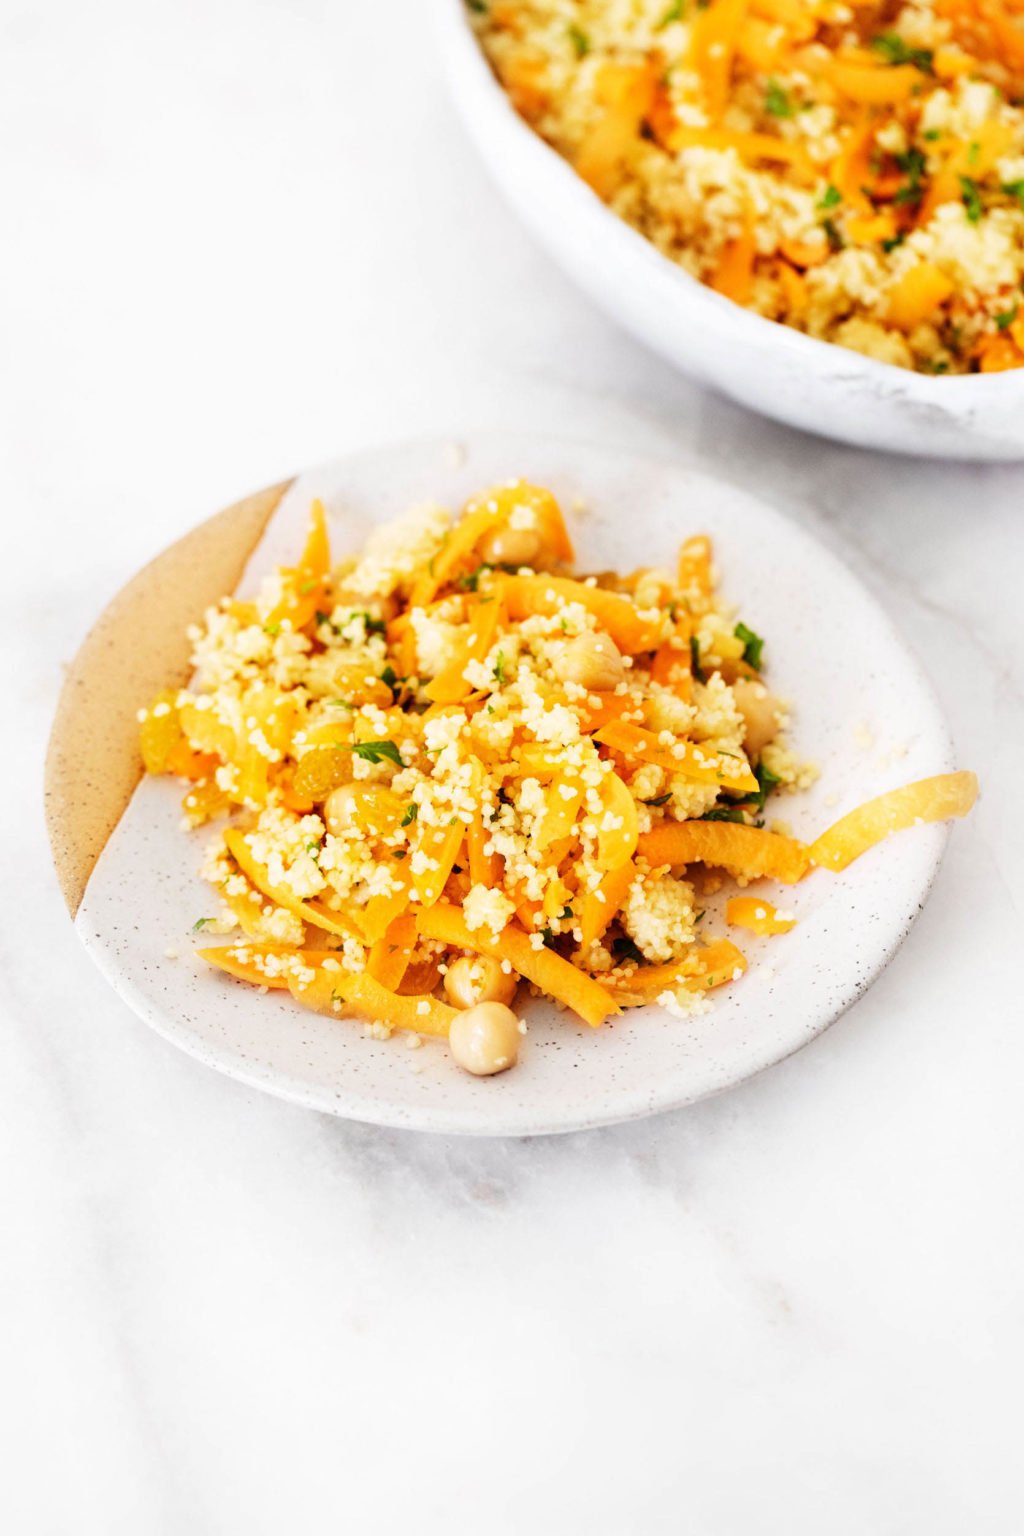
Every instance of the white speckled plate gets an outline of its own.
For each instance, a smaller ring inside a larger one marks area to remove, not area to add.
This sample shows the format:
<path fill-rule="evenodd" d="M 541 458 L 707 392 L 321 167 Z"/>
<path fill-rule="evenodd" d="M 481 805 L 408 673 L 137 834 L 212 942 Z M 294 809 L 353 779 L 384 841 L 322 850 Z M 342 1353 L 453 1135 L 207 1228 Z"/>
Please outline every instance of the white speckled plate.
<path fill-rule="evenodd" d="M 322 1110 L 377 1123 L 448 1132 L 515 1135 L 562 1131 L 632 1118 L 688 1103 L 741 1081 L 806 1044 L 863 992 L 904 938 L 937 870 L 947 834 L 942 826 L 923 826 L 872 851 L 839 877 L 818 873 L 796 888 L 764 892 L 798 913 L 800 924 L 789 936 L 743 944 L 752 964 L 744 980 L 718 994 L 712 1013 L 683 1023 L 650 1006 L 593 1032 L 548 1005 L 528 1004 L 529 1030 L 519 1068 L 494 1079 L 475 1080 L 454 1068 L 443 1044 L 410 1051 L 401 1036 L 385 1044 L 364 1038 L 359 1024 L 320 1017 L 275 994 L 262 996 L 205 968 L 193 958 L 192 924 L 212 907 L 209 889 L 197 877 L 204 835 L 180 831 L 180 786 L 163 779 L 141 783 L 92 873 L 76 922 L 82 940 L 118 992 L 152 1027 L 197 1058 L 247 1083 Z M 282 500 L 251 560 L 243 588 L 261 571 L 295 554 L 313 493 L 325 498 L 336 551 L 358 548 L 370 526 L 428 498 L 453 505 L 489 482 L 521 474 L 551 486 L 567 508 L 583 496 L 590 510 L 572 521 L 579 559 L 585 569 L 671 562 L 683 534 L 706 529 L 714 539 L 727 597 L 766 640 L 767 680 L 794 704 L 796 749 L 822 766 L 820 784 L 783 807 L 797 835 L 810 835 L 851 806 L 894 785 L 952 767 L 949 738 L 928 684 L 884 614 L 841 563 L 780 514 L 724 483 L 674 466 L 556 439 L 483 437 L 466 444 L 462 458 L 434 443 L 369 451 L 302 476 Z"/>
<path fill-rule="evenodd" d="M 1024 369 L 985 376 L 935 377 L 912 373 L 813 338 L 754 314 L 704 287 L 607 208 L 571 167 L 517 116 L 494 77 L 468 24 L 465 0 L 434 0 L 441 52 L 453 93 L 471 136 L 494 179 L 536 239 L 587 294 L 625 328 L 681 370 L 762 413 L 801 428 L 852 443 L 917 455 L 988 460 L 1024 458 Z"/>

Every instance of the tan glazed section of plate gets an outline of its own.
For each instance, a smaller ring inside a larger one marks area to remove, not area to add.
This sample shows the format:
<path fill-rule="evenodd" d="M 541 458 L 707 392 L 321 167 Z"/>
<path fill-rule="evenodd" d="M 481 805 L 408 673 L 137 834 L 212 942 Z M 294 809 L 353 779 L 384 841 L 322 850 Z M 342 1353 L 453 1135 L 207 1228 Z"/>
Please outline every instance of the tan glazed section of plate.
<path fill-rule="evenodd" d="M 76 915 L 92 871 L 142 775 L 136 714 L 137 701 L 189 677 L 189 647 L 184 630 L 205 608 L 235 588 L 247 560 L 291 482 L 286 481 L 241 500 L 207 520 L 156 557 L 117 594 L 87 636 L 70 667 L 60 697 L 48 749 L 45 774 L 46 818 L 59 884 L 72 917 Z"/>

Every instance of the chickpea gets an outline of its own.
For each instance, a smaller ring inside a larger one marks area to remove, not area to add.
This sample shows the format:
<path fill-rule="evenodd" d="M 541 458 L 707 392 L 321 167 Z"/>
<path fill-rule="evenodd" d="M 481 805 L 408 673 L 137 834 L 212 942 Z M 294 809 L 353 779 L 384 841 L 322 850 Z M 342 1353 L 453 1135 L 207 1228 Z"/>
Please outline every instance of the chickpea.
<path fill-rule="evenodd" d="M 449 1043 L 454 1060 L 469 1073 L 480 1076 L 493 1075 L 512 1067 L 517 1061 L 520 1039 L 519 1022 L 512 1010 L 500 1003 L 491 1001 L 480 1003 L 458 1014 L 450 1026 Z"/>
<path fill-rule="evenodd" d="M 534 563 L 541 549 L 541 536 L 536 528 L 516 528 L 506 525 L 485 533 L 479 544 L 479 553 L 484 562 L 494 565 L 528 566 Z"/>
<path fill-rule="evenodd" d="M 606 633 L 585 631 L 562 646 L 552 662 L 555 673 L 562 681 L 575 683 L 589 690 L 613 690 L 625 677 L 622 657 L 614 641 Z"/>
<path fill-rule="evenodd" d="M 345 784 L 330 791 L 322 807 L 322 816 L 328 831 L 334 835 L 340 835 L 351 827 L 356 798 L 356 786 L 352 784 Z"/>
<path fill-rule="evenodd" d="M 451 963 L 444 978 L 444 988 L 451 1003 L 457 1008 L 470 1009 L 483 1002 L 496 1002 L 508 1005 L 514 996 L 518 980 L 516 973 L 503 971 L 500 963 L 492 957 L 461 957 Z"/>
<path fill-rule="evenodd" d="M 744 744 L 752 756 L 759 756 L 765 746 L 774 740 L 779 730 L 779 705 L 775 697 L 760 683 L 747 678 L 738 678 L 732 685 L 734 698 L 745 725 Z"/>

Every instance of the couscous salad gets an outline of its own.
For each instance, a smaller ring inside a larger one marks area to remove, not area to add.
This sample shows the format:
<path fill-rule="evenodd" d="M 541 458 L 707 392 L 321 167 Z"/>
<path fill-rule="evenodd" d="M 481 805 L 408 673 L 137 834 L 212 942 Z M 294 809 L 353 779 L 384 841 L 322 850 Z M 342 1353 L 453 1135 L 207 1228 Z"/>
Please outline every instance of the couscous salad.
<path fill-rule="evenodd" d="M 524 0 L 468 0 L 470 16 L 493 68 L 516 109 L 617 213 L 696 279 L 761 315 L 896 366 L 934 374 L 1002 371 L 1024 365 L 1024 4 L 1019 0 Z"/>
<path fill-rule="evenodd" d="M 330 1015 L 357 1017 L 372 1035 L 447 1036 L 459 1065 L 484 1076 L 515 1064 L 524 1027 L 513 1005 L 528 990 L 551 999 L 593 1028 L 631 1006 L 655 1001 L 679 1017 L 706 1010 L 708 990 L 738 981 L 747 965 L 738 938 L 786 933 L 795 918 L 749 889 L 763 878 L 794 884 L 816 867 L 839 870 L 892 830 L 967 812 L 977 792 L 971 773 L 926 780 L 870 802 L 806 845 L 771 824 L 769 804 L 814 778 L 785 743 L 786 710 L 764 682 L 766 641 L 718 599 L 712 547 L 701 535 L 684 541 L 675 568 L 573 576 L 573 550 L 558 502 L 548 490 L 519 480 L 484 491 L 456 518 L 430 505 L 373 534 L 361 556 L 332 563 L 323 506 L 314 503 L 309 538 L 296 566 L 275 572 L 252 602 L 226 597 L 191 633 L 195 674 L 190 688 L 168 690 L 139 713 L 145 769 L 185 779 L 185 825 L 218 824 L 201 871 L 217 895 L 211 915 L 197 914 L 202 959 L 261 990 L 287 988 L 299 1002 Z M 720 933 L 705 933 L 703 899 L 730 882 Z"/>

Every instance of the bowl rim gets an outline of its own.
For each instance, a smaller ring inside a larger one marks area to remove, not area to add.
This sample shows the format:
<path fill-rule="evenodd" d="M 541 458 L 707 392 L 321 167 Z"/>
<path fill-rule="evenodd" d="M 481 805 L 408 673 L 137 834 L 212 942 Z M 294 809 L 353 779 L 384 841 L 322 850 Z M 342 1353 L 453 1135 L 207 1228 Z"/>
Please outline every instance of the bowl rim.
<path fill-rule="evenodd" d="M 1003 400 L 1009 394 L 1024 394 L 1024 369 L 987 374 L 930 375 L 873 358 L 760 315 L 715 292 L 661 252 L 648 238 L 623 220 L 584 182 L 569 162 L 516 112 L 492 69 L 470 23 L 465 0 L 436 0 L 438 26 L 449 60 L 469 76 L 477 93 L 508 142 L 517 142 L 552 187 L 561 182 L 561 193 L 593 224 L 603 224 L 612 238 L 666 280 L 715 317 L 718 331 L 742 343 L 788 355 L 794 366 L 809 366 L 816 373 L 839 352 L 844 362 L 844 382 L 849 382 L 850 374 L 886 393 L 895 391 L 930 407 L 960 412 L 982 408 L 987 397 Z"/>

